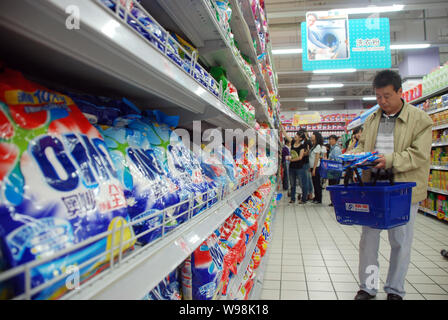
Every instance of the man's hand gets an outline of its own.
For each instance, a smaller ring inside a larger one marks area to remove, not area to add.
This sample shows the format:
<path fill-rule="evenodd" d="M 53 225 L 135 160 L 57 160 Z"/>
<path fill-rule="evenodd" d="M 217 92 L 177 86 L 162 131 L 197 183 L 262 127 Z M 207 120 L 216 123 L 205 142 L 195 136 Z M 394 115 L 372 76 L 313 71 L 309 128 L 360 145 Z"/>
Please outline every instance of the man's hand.
<path fill-rule="evenodd" d="M 379 155 L 379 159 L 375 160 L 374 162 L 378 164 L 373 168 L 380 169 L 385 169 L 386 167 L 386 160 L 384 156 L 385 155 Z"/>

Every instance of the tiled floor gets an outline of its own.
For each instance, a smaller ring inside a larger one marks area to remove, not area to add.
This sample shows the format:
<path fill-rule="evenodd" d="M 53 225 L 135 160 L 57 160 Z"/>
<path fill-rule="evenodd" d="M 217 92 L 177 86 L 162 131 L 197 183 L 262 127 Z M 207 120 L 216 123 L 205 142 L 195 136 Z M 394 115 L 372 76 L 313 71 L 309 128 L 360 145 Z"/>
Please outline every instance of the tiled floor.
<path fill-rule="evenodd" d="M 328 207 L 328 195 L 323 205 L 305 204 L 307 205 L 288 204 L 289 199 L 285 197 L 280 201 L 273 227 L 273 238 L 268 251 L 267 262 L 261 299 L 284 300 L 308 300 L 353 299 L 358 289 L 358 245 L 361 229 L 357 226 L 345 226 L 337 223 L 332 206 Z M 441 248 L 448 250 L 448 224 L 436 220 L 418 213 L 415 224 L 413 246 L 410 265 L 405 284 L 406 300 L 448 300 L 448 260 L 440 255 Z M 387 299 L 382 287 L 386 278 L 390 249 L 386 232 L 382 232 L 381 236 L 379 257 L 380 267 L 380 291 L 375 299 L 379 300 Z"/>

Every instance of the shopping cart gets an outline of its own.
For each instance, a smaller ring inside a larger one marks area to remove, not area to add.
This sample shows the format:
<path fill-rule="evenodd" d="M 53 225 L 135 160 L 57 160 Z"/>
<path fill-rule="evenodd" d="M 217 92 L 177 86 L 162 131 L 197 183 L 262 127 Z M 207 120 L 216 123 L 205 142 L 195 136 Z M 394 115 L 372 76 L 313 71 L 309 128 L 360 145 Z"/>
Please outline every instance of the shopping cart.
<path fill-rule="evenodd" d="M 394 182 L 392 170 L 386 172 L 389 181 L 385 182 L 376 182 L 385 176 L 380 176 L 380 172 L 373 174 L 373 181 L 369 183 L 363 183 L 359 180 L 362 185 L 358 183 L 348 183 L 348 179 L 341 185 L 328 186 L 327 189 L 330 193 L 331 200 L 334 206 L 337 221 L 342 224 L 347 225 L 358 225 L 367 226 L 378 229 L 389 229 L 406 224 L 409 220 L 412 195 L 412 188 L 416 186 L 416 182 Z M 357 172 L 356 166 L 352 171 Z"/>

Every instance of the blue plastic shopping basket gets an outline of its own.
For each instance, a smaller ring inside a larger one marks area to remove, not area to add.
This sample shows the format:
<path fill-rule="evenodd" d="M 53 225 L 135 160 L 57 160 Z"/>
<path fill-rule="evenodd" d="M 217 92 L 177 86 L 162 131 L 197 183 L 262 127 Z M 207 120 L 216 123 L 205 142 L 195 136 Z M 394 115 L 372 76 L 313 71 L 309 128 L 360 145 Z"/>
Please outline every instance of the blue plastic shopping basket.
<path fill-rule="evenodd" d="M 367 226 L 378 229 L 388 229 L 406 224 L 409 220 L 412 192 L 412 188 L 416 186 L 416 182 L 396 182 L 392 185 L 388 182 L 377 182 L 375 185 L 371 183 L 367 183 L 362 186 L 357 184 L 339 185 L 328 186 L 327 189 L 330 193 L 331 200 L 334 206 L 337 221 L 342 224 L 347 225 L 358 225 Z"/>
<path fill-rule="evenodd" d="M 342 175 L 343 171 L 343 167 L 342 163 L 337 161 L 329 160 L 322 159 L 320 165 L 320 177 L 324 179 L 340 179 Z"/>

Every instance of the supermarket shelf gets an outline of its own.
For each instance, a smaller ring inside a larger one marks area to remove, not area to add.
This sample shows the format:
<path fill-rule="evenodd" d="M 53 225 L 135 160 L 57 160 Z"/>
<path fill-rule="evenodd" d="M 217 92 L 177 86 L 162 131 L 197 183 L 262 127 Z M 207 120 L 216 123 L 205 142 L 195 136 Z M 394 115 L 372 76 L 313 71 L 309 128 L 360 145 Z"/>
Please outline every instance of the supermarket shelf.
<path fill-rule="evenodd" d="M 448 146 L 448 142 L 434 142 L 436 143 L 432 143 L 432 147 Z"/>
<path fill-rule="evenodd" d="M 253 104 L 256 109 L 256 118 L 263 121 L 268 121 L 267 112 L 263 112 L 264 107 L 262 106 L 261 101 L 250 81 L 249 77 L 244 71 L 243 65 L 236 57 L 230 44 L 230 38 L 220 25 L 213 10 L 209 1 L 205 0 L 189 1 L 191 0 L 157 0 L 159 5 L 176 23 L 198 49 L 201 57 L 209 66 L 222 66 L 226 71 L 228 79 L 235 85 L 238 90 L 248 90 L 248 100 Z M 199 18 L 201 23 L 197 22 Z M 150 0 L 145 3 L 150 3 Z"/>
<path fill-rule="evenodd" d="M 428 187 L 427 190 L 435 193 L 441 194 L 448 195 L 448 191 L 436 188 Z"/>
<path fill-rule="evenodd" d="M 260 300 L 262 292 L 264 277 L 265 271 L 267 266 L 268 254 L 267 252 L 266 252 L 259 266 L 255 271 L 257 274 L 256 273 L 256 278 L 254 280 L 254 285 L 250 294 L 248 300 Z M 268 248 L 267 251 L 269 250 Z"/>
<path fill-rule="evenodd" d="M 77 5 L 80 11 L 80 30 L 70 30 L 63 27 L 67 18 L 65 8 L 74 3 L 70 0 L 20 1 L 0 1 L 0 40 L 9 45 L 1 49 L 9 57 L 21 60 L 25 66 L 49 77 L 56 83 L 83 90 L 87 92 L 94 90 L 129 97 L 142 107 L 162 108 L 169 113 L 181 115 L 181 120 L 194 118 L 209 121 L 213 124 L 217 123 L 228 128 L 247 128 L 251 127 L 232 111 L 219 99 L 198 82 L 188 73 L 178 66 L 113 12 L 97 1 L 80 1 Z M 29 47 L 33 47 L 33 55 L 29 54 Z"/>
<path fill-rule="evenodd" d="M 236 275 L 230 280 L 228 287 L 228 292 L 226 296 L 227 300 L 233 300 L 237 293 L 250 262 L 251 258 L 256 246 L 258 239 L 261 234 L 263 228 L 263 224 L 266 219 L 272 200 L 276 192 L 277 185 L 273 185 L 270 193 L 267 199 L 269 199 L 266 203 L 263 213 L 264 214 L 260 214 L 258 221 L 258 229 L 249 246 L 247 246 L 245 258 L 242 262 L 238 267 L 238 271 Z"/>
<path fill-rule="evenodd" d="M 229 0 L 232 7 L 232 17 L 230 23 L 232 31 L 236 40 L 241 51 L 248 56 L 253 61 L 252 65 L 256 74 L 258 83 L 263 90 L 268 93 L 267 86 L 264 79 L 260 66 L 258 62 L 258 58 L 256 50 L 253 44 L 252 36 L 248 24 L 244 18 L 244 14 L 238 0 Z"/>
<path fill-rule="evenodd" d="M 448 124 L 440 124 L 442 125 L 433 126 L 432 130 L 434 131 L 437 130 L 448 128 Z"/>
<path fill-rule="evenodd" d="M 428 99 L 442 94 L 448 92 L 448 87 L 445 87 L 428 94 L 409 102 L 411 104 L 418 104 L 427 100 Z"/>
<path fill-rule="evenodd" d="M 244 17 L 251 33 L 251 38 L 255 41 L 257 50 L 256 51 L 257 55 L 261 54 L 261 42 L 256 26 L 255 21 L 255 17 L 252 11 L 250 1 L 248 0 L 243 0 L 239 3 L 241 3 L 241 9 L 244 15 Z"/>
<path fill-rule="evenodd" d="M 429 209 L 427 208 L 426 208 L 419 206 L 419 210 L 423 212 L 431 215 L 436 217 L 440 220 L 443 220 L 448 221 L 448 218 L 446 217 L 445 217 L 442 219 L 441 219 L 437 216 L 437 212 Z"/>
<path fill-rule="evenodd" d="M 269 258 L 270 250 L 270 243 L 269 243 L 265 254 L 261 261 L 260 265 L 256 271 L 256 277 L 254 281 L 254 285 L 250 294 L 248 300 L 259 300 L 261 297 L 264 279 L 264 277 L 266 269 L 268 263 L 267 262 Z M 272 225 L 275 220 L 276 214 L 274 211 L 273 216 L 271 223 L 271 228 L 272 230 Z"/>
<path fill-rule="evenodd" d="M 170 272 L 183 262 L 203 241 L 227 219 L 242 202 L 267 181 L 267 177 L 261 177 L 233 193 L 227 198 L 197 216 L 192 218 L 189 222 L 170 233 L 163 239 L 154 245 L 141 247 L 135 255 L 112 269 L 104 272 L 82 286 L 79 290 L 75 290 L 63 297 L 63 299 L 74 299 L 78 300 L 95 299 L 105 300 L 128 299 L 140 299 L 155 286 Z M 148 277 L 149 271 L 152 277 Z"/>
<path fill-rule="evenodd" d="M 430 169 L 439 170 L 443 170 L 448 171 L 448 166 L 436 165 L 432 165 L 431 164 Z"/>
<path fill-rule="evenodd" d="M 433 110 L 426 111 L 428 115 L 434 114 L 440 112 L 448 110 L 448 106 L 445 107 Z"/>

